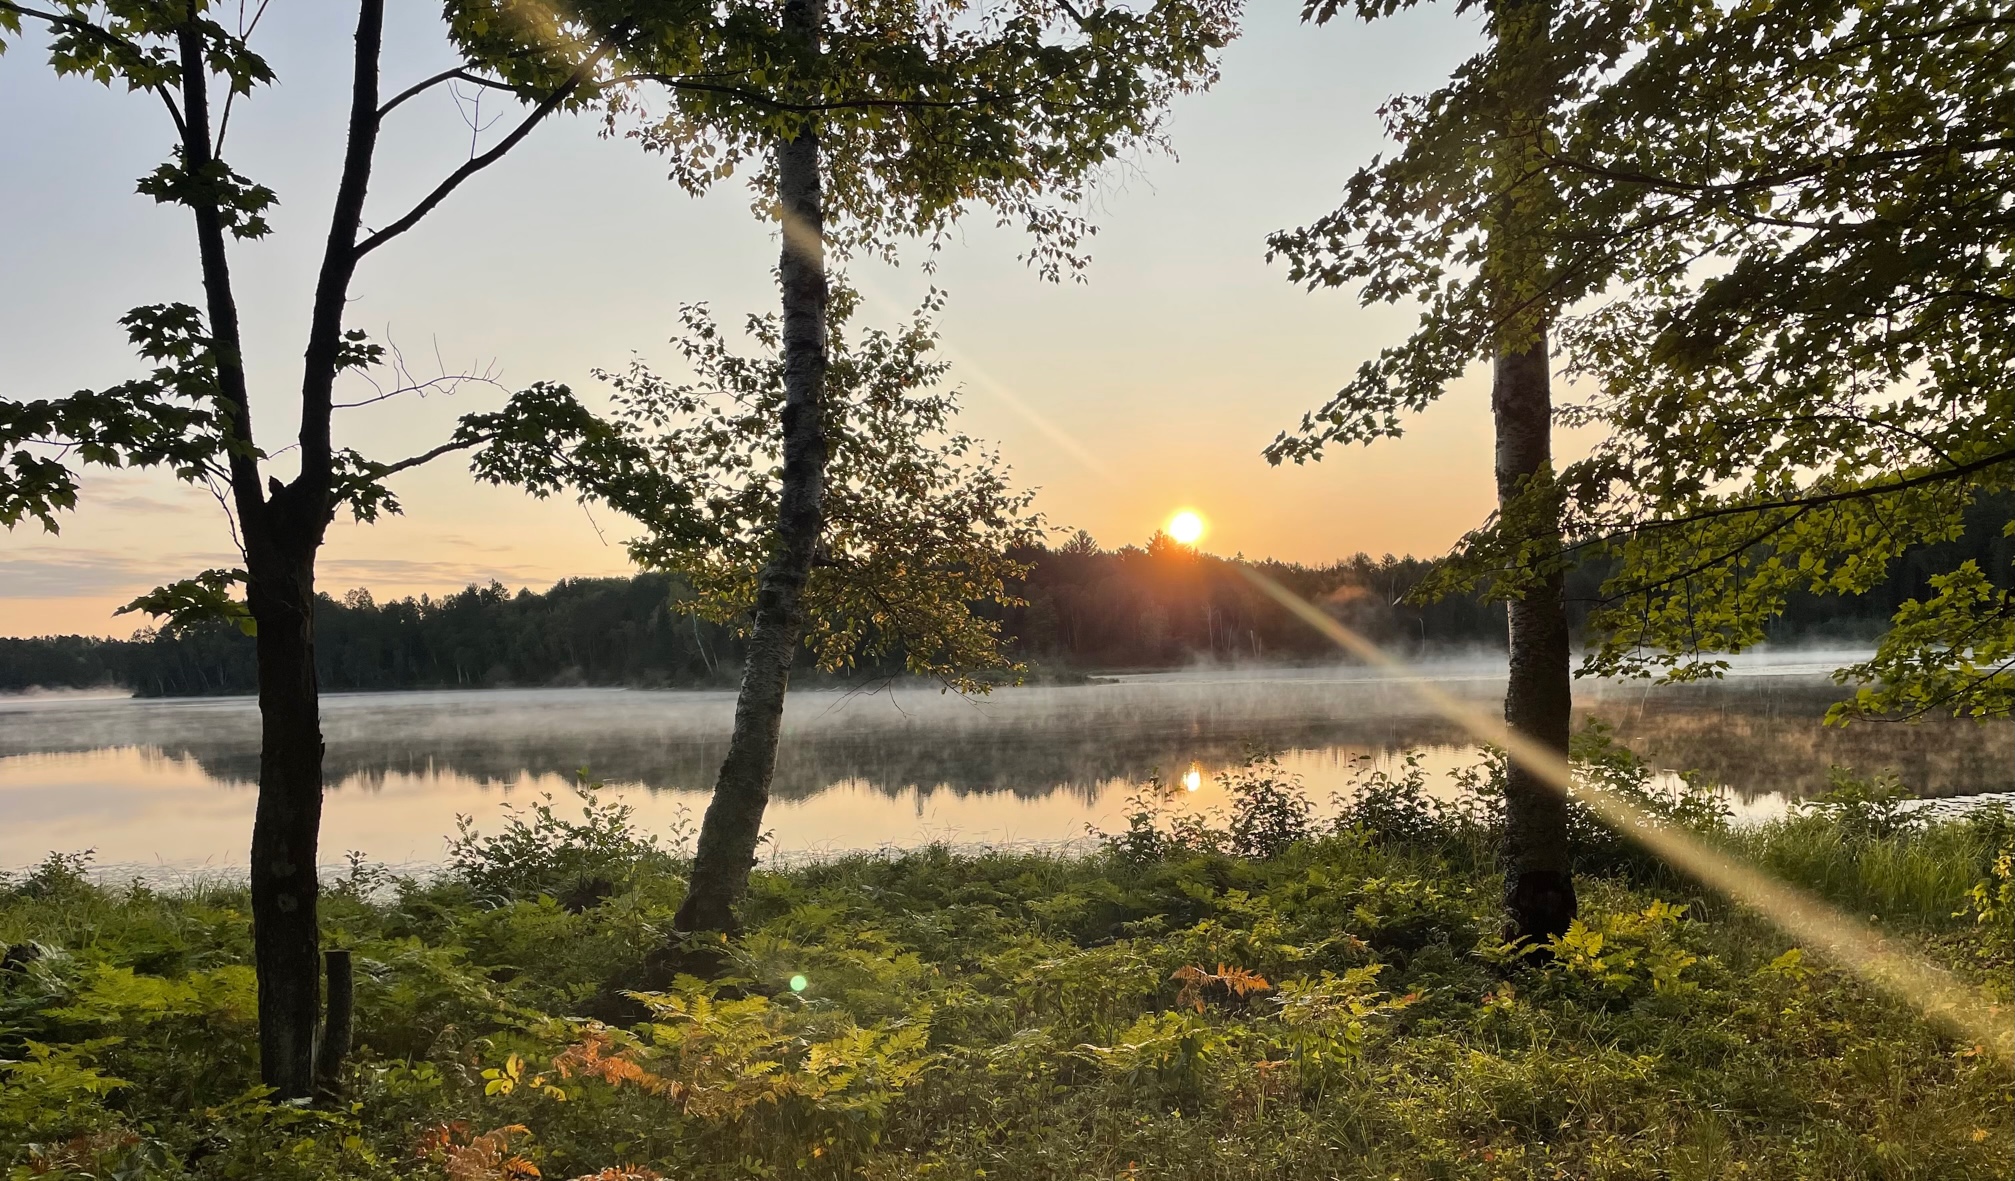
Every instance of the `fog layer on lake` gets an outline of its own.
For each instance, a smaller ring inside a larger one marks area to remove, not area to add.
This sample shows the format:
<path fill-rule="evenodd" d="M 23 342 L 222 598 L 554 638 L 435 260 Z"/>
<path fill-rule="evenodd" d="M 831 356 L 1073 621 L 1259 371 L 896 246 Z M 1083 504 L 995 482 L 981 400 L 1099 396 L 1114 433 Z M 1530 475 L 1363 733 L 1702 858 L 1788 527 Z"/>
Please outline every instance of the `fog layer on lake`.
<path fill-rule="evenodd" d="M 769 847 L 785 856 L 943 841 L 959 844 L 1055 843 L 1122 826 L 1127 797 L 1157 774 L 1203 808 L 1222 802 L 1221 776 L 1256 750 L 1274 751 L 1319 802 L 1348 789 L 1355 776 L 1418 749 L 1438 781 L 1477 758 L 1472 740 L 1421 705 L 1412 687 L 1419 679 L 1487 706 L 1502 693 L 1501 663 L 1426 665 L 1401 675 L 1354 667 L 1299 669 L 1235 668 L 1121 676 L 1082 686 L 1007 688 L 973 700 L 910 684 L 876 691 L 802 690 L 792 693 L 777 768 Z M 562 793 L 583 774 L 633 803 L 644 826 L 667 832 L 701 812 L 732 723 L 731 692 L 566 689 L 332 695 L 324 699 L 327 786 L 323 861 L 355 849 L 374 860 L 413 867 L 439 861 L 459 813 L 494 829 L 500 804 Z M 152 700 L 50 697 L 0 699 L 0 866 L 18 867 L 52 851 L 95 850 L 99 865 L 141 871 L 234 870 L 247 850 L 257 765 L 258 710 L 250 698 Z M 1840 692 L 1823 677 L 1845 654 L 1814 653 L 1745 661 L 1720 685 L 1577 682 L 1577 715 L 1609 722 L 1617 737 L 1664 771 L 1697 770 L 1727 787 L 1741 812 L 1762 815 L 1825 787 L 1829 765 L 1893 773 L 1927 796 L 2007 790 L 2015 757 L 2015 725 L 1948 720 L 1822 727 L 1825 708 Z"/>

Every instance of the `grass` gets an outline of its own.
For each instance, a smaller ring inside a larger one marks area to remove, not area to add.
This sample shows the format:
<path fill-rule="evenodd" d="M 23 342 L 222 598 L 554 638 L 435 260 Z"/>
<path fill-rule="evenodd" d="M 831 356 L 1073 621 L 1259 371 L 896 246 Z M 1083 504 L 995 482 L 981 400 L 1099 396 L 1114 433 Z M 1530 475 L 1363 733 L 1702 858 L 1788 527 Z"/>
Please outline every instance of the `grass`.
<path fill-rule="evenodd" d="M 330 887 L 323 911 L 329 941 L 357 957 L 358 1039 L 339 1101 L 309 1108 L 270 1103 L 257 1091 L 247 899 L 228 883 L 158 891 L 91 884 L 76 862 L 56 859 L 0 890 L 0 1058 L 0 1163 L 13 1177 L 250 1178 L 1214 1178 L 1996 1178 L 2015 1169 L 2015 1111 L 2008 1068 L 1787 941 L 1760 918 L 1715 900 L 1593 830 L 1581 831 L 1585 922 L 1541 965 L 1498 945 L 1487 808 L 1438 809 L 1406 775 L 1383 780 L 1333 827 L 1315 824 L 1292 782 L 1260 763 L 1241 782 L 1236 812 L 1219 824 L 1172 825 L 1150 807 L 1100 852 L 1078 857 L 923 850 L 759 873 L 723 981 L 682 980 L 647 998 L 650 1020 L 611 1028 L 587 1018 L 661 940 L 682 891 L 681 856 L 633 830 L 619 805 L 518 813 L 493 835 L 467 832 L 438 880 L 400 880 L 362 864 Z M 2010 840 L 2006 815 L 1912 822 L 1848 792 L 1834 804 L 1726 839 L 1763 864 L 1881 922 L 1899 940 L 2008 1000 L 2014 936 L 1993 873 Z"/>

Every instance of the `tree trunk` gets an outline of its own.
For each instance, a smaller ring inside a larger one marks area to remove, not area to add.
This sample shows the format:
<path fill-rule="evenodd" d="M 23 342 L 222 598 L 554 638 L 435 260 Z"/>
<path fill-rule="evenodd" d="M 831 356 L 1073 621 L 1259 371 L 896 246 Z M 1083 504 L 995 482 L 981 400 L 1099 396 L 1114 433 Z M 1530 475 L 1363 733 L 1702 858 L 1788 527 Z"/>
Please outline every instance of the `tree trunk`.
<path fill-rule="evenodd" d="M 746 651 L 731 742 L 699 834 L 691 883 L 673 924 L 680 933 L 735 931 L 734 907 L 745 895 L 771 786 L 790 667 L 805 632 L 802 596 L 820 539 L 827 439 L 824 417 L 827 287 L 824 260 L 820 159 L 816 126 L 809 120 L 794 138 L 777 146 L 777 159 L 783 242 L 780 262 L 786 397 L 782 413 L 783 471 L 774 550 L 759 579 L 752 639 Z M 819 0 L 788 0 L 783 17 L 784 30 L 816 43 L 821 17 Z"/>
<path fill-rule="evenodd" d="M 256 624 L 259 701 L 262 721 L 259 786 L 250 863 L 262 1079 L 282 1099 L 304 1098 L 312 1093 L 315 1043 L 319 1016 L 318 840 L 322 803 L 322 742 L 314 652 L 314 544 L 290 554 L 261 553 L 277 544 L 254 541 L 248 530 L 248 604 Z"/>
<path fill-rule="evenodd" d="M 1544 773 L 1512 758 L 1508 768 L 1502 853 L 1505 865 L 1504 898 L 1512 934 L 1538 943 L 1565 931 L 1578 911 L 1567 845 L 1567 798 Z M 1509 664 L 1504 716 L 1511 731 L 1565 758 L 1570 730 L 1571 699 L 1568 630 L 1560 571 L 1556 570 L 1534 583 L 1523 597 L 1509 602 Z M 1492 403 L 1496 432 L 1495 468 L 1500 505 L 1508 503 L 1533 475 L 1550 470 L 1550 373 L 1544 331 L 1524 349 L 1501 349 L 1495 358 Z M 1550 552 L 1559 545 L 1557 516 L 1551 523 Z"/>
<path fill-rule="evenodd" d="M 196 224 L 205 298 L 227 440 L 227 461 L 245 549 L 248 608 L 257 626 L 257 677 L 262 723 L 259 786 L 249 868 L 262 1080 L 281 1099 L 305 1098 L 312 1092 L 314 1047 L 319 1015 L 319 967 L 316 865 L 322 793 L 318 698 L 313 654 L 314 558 L 329 516 L 325 491 L 314 501 L 320 509 L 305 515 L 293 509 L 303 497 L 274 484 L 270 501 L 260 485 L 223 215 L 215 202 L 190 202 Z M 192 10 L 178 33 L 183 109 L 184 166 L 200 177 L 215 165 L 208 103 L 206 50 Z M 321 472 L 326 490 L 327 449 L 302 456 L 303 473 Z M 367 32 L 380 4 L 365 0 L 361 29 Z"/>
<path fill-rule="evenodd" d="M 315 1087 L 317 1098 L 325 1103 L 333 1104 L 341 1099 L 342 1068 L 351 1050 L 354 1030 L 354 976 L 350 950 L 332 949 L 325 953 L 327 991 L 327 1017 L 315 1058 Z"/>

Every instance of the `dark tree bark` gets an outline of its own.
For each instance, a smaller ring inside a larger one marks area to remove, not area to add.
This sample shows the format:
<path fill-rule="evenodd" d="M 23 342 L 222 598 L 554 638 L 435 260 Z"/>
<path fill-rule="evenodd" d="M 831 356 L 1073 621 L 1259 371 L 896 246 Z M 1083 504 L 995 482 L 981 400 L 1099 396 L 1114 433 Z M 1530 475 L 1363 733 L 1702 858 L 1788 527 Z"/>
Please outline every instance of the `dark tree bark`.
<path fill-rule="evenodd" d="M 256 464 L 237 310 L 229 266 L 224 220 L 217 200 L 192 202 L 218 386 L 228 414 L 229 462 L 246 563 L 248 608 L 257 627 L 258 693 L 262 722 L 260 774 L 249 870 L 253 917 L 262 1081 L 282 1099 L 305 1097 L 311 1090 L 314 1041 L 319 1017 L 319 941 L 315 863 L 321 803 L 321 742 L 313 660 L 313 544 L 303 546 L 265 497 Z M 183 155 L 190 173 L 201 176 L 213 165 L 206 72 L 199 32 L 193 23 L 182 28 L 180 48 L 184 108 Z"/>
<path fill-rule="evenodd" d="M 262 1080 L 282 1098 L 306 1097 L 312 1089 L 314 1049 L 320 1012 L 319 886 L 317 868 L 322 797 L 322 738 L 319 728 L 319 698 L 314 661 L 314 546 L 284 547 L 276 538 L 255 544 L 248 539 L 268 529 L 247 529 L 248 603 L 257 627 L 258 694 L 262 722 L 259 787 L 251 847 L 250 880 L 257 975 Z"/>
<path fill-rule="evenodd" d="M 220 393 L 227 408 L 232 492 L 246 561 L 248 608 L 257 628 L 258 696 L 262 722 L 259 784 L 248 874 L 253 916 L 262 1081 L 281 1099 L 305 1098 L 313 1092 L 316 1039 L 321 1016 L 317 862 L 323 790 L 319 698 L 314 656 L 315 562 L 334 509 L 330 413 L 340 345 L 341 313 L 357 260 L 354 247 L 375 147 L 383 0 L 363 0 L 359 7 L 349 138 L 315 299 L 304 365 L 299 473 L 293 483 L 262 488 L 254 452 L 239 322 L 228 261 L 224 220 L 217 200 L 192 202 Z M 203 176 L 214 159 L 202 41 L 193 23 L 180 36 L 184 158 L 192 173 Z"/>
<path fill-rule="evenodd" d="M 828 287 L 825 270 L 819 146 L 816 125 L 808 120 L 796 137 L 777 147 L 778 188 L 782 219 L 781 284 L 786 397 L 782 413 L 783 471 L 774 549 L 760 576 L 752 636 L 745 657 L 731 742 L 699 834 L 691 883 L 673 924 L 680 933 L 735 931 L 734 907 L 746 892 L 771 785 L 790 668 L 805 631 L 802 595 L 820 542 L 827 445 L 824 405 Z M 784 31 L 800 35 L 815 54 L 822 16 L 820 0 L 789 0 L 783 14 Z"/>
<path fill-rule="evenodd" d="M 1508 767 L 1502 852 L 1505 865 L 1504 901 L 1511 918 L 1511 933 L 1538 943 L 1564 932 L 1578 911 L 1567 842 L 1567 798 L 1544 772 L 1514 757 Z M 1513 732 L 1566 759 L 1571 722 L 1570 641 L 1559 570 L 1536 581 L 1523 597 L 1509 602 L 1509 665 L 1504 717 Z M 1544 335 L 1524 349 L 1501 350 L 1494 363 L 1492 403 L 1496 432 L 1495 470 L 1500 504 L 1508 503 L 1534 475 L 1550 468 L 1551 405 L 1547 345 Z M 1558 546 L 1558 520 L 1553 521 L 1553 545 Z"/>
<path fill-rule="evenodd" d="M 290 485 L 277 484 L 255 504 L 239 498 L 248 573 L 248 606 L 257 625 L 258 680 L 262 727 L 259 791 L 252 842 L 250 878 L 259 991 L 262 1080 L 282 1098 L 307 1097 L 314 1089 L 317 1033 L 321 1015 L 317 863 L 323 787 L 314 625 L 316 559 L 333 514 L 332 395 L 338 370 L 342 312 L 356 264 L 355 245 L 375 150 L 383 0 L 364 0 L 359 7 L 348 140 L 312 310 L 303 370 L 300 472 Z"/>
<path fill-rule="evenodd" d="M 493 147 L 459 166 L 408 212 L 360 242 L 358 238 L 380 122 L 400 102 L 460 76 L 454 69 L 414 85 L 381 108 L 379 86 L 384 0 L 359 0 L 348 137 L 307 334 L 301 390 L 298 475 L 289 483 L 263 479 L 253 429 L 240 326 L 227 248 L 232 233 L 248 233 L 239 199 L 217 157 L 222 122 L 212 128 L 204 6 L 187 4 L 172 29 L 177 77 L 144 83 L 163 100 L 178 131 L 180 160 L 171 200 L 190 209 L 197 233 L 208 350 L 221 424 L 221 453 L 245 564 L 248 610 L 256 626 L 262 750 L 250 869 L 263 1081 L 282 1099 L 307 1098 L 313 1089 L 316 1033 L 320 1014 L 317 856 L 322 796 L 322 746 L 314 655 L 315 563 L 333 513 L 343 496 L 331 433 L 334 383 L 347 365 L 341 320 L 356 267 L 365 254 L 408 230 L 469 178 L 501 158 L 590 79 L 614 46 L 606 42 L 581 62 Z M 15 12 L 70 31 L 91 31 L 152 63 L 154 54 L 73 13 L 19 9 Z M 424 454 L 373 469 L 379 478 L 480 442 L 461 436 Z"/>
<path fill-rule="evenodd" d="M 325 1102 L 333 1102 L 341 1098 L 341 1070 L 352 1046 L 354 1015 L 354 976 L 350 950 L 333 949 L 325 953 L 327 992 L 327 1017 L 315 1058 L 315 1088 L 317 1097 Z"/>

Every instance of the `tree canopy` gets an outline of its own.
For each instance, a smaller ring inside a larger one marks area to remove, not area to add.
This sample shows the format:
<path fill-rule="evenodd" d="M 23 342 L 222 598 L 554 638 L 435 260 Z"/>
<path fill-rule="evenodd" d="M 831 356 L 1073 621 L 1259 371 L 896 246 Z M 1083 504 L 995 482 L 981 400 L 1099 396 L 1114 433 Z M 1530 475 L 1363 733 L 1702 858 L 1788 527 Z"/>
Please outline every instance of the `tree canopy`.
<path fill-rule="evenodd" d="M 822 667 L 836 672 L 896 652 L 911 674 L 937 677 L 965 691 L 984 688 L 977 674 L 1011 665 L 999 641 L 998 608 L 1019 604 L 1011 587 L 1029 568 L 1009 552 L 1036 544 L 1046 531 L 1031 492 L 1014 488 L 998 455 L 954 427 L 958 392 L 943 386 L 949 364 L 933 355 L 937 338 L 929 320 L 943 302 L 935 295 L 898 331 L 848 329 L 856 299 L 842 290 L 831 322 L 825 392 L 829 438 L 822 542 L 805 591 L 809 646 Z M 744 331 L 754 350 L 745 354 L 704 305 L 686 305 L 676 346 L 696 380 L 674 384 L 637 360 L 620 372 L 599 374 L 613 389 L 607 438 L 591 448 L 559 452 L 534 439 L 524 451 L 495 446 L 478 461 L 486 475 L 546 491 L 575 487 L 638 520 L 645 531 L 627 543 L 631 558 L 644 568 L 677 573 L 693 587 L 690 610 L 708 619 L 746 623 L 754 607 L 762 565 L 774 548 L 782 481 L 783 443 L 774 428 L 786 391 L 778 316 L 750 316 Z"/>
<path fill-rule="evenodd" d="M 611 134 L 627 136 L 666 160 L 671 180 L 692 194 L 747 170 L 759 216 L 774 216 L 776 167 L 769 148 L 817 122 L 824 167 L 825 237 L 835 252 L 892 251 L 906 238 L 939 241 L 961 214 L 982 207 L 1030 234 L 1029 261 L 1050 279 L 1083 266 L 1092 226 L 1081 208 L 1112 169 L 1127 167 L 1138 152 L 1163 147 L 1162 126 L 1171 98 L 1215 82 L 1217 53 L 1236 35 L 1241 0 L 1170 0 L 1080 8 L 1068 0 L 1020 0 L 980 8 L 964 0 L 854 0 L 826 5 L 817 46 L 811 49 L 779 27 L 775 0 L 746 0 L 720 5 L 648 5 L 629 0 L 583 0 L 561 10 L 540 0 L 452 0 L 451 31 L 469 53 L 520 86 L 549 85 L 581 60 L 598 60 L 595 93 Z"/>
<path fill-rule="evenodd" d="M 1580 113 L 1557 166 L 1637 204 L 1650 230 L 1621 275 L 1627 296 L 1587 314 L 1567 344 L 1570 363 L 1598 384 L 1584 413 L 1608 427 L 1609 440 L 1569 476 L 1581 531 L 1622 558 L 1595 622 L 1606 638 L 1589 665 L 1603 672 L 1658 664 L 1685 676 L 1715 668 L 1714 654 L 1746 648 L 1794 589 L 1851 594 L 1876 583 L 1910 546 L 1959 536 L 1970 504 L 2015 486 L 2015 270 L 2015 135 L 2015 20 L 1999 7 L 1965 0 L 1892 5 L 1843 1 L 1791 9 L 1647 9 L 1644 26 L 1659 31 Z M 2015 571 L 1966 560 L 1932 578 L 1932 595 L 1902 607 L 1876 658 L 1841 673 L 1861 688 L 1840 713 L 2006 712 L 2015 694 Z"/>
<path fill-rule="evenodd" d="M 2015 358 L 2008 326 L 2015 103 L 2006 87 L 2015 47 L 2006 12 L 1969 0 L 1776 6 L 1623 1 L 1559 5 L 1544 66 L 1561 101 L 1546 129 L 1535 130 L 1524 184 L 1551 193 L 1552 216 L 1526 221 L 1547 264 L 1527 298 L 1556 310 L 1557 363 L 1583 381 L 1584 401 L 1561 411 L 1565 421 L 1604 427 L 1605 442 L 1469 536 L 1429 593 L 1487 582 L 1512 593 L 1544 568 L 1534 545 L 1564 512 L 1566 563 L 1600 557 L 1616 562 L 1596 600 L 1588 672 L 1715 676 L 1723 654 L 1757 644 L 1793 594 L 1849 595 L 1881 583 L 1904 552 L 1960 536 L 1969 506 L 2015 483 Z M 1366 300 L 1421 302 L 1421 330 L 1365 364 L 1347 387 L 1269 449 L 1275 461 L 1315 459 L 1326 445 L 1394 434 L 1402 411 L 1421 408 L 1482 354 L 1495 324 L 1483 261 L 1492 76 L 1516 66 L 1485 50 L 1429 97 L 1396 99 L 1385 110 L 1400 153 L 1358 172 L 1336 214 L 1273 240 L 1299 281 L 1359 285 Z M 1839 713 L 2006 712 L 2015 686 L 2015 572 L 1965 560 L 1938 574 L 1925 598 L 1902 606 L 1875 659 L 1841 673 L 1861 688 Z"/>

